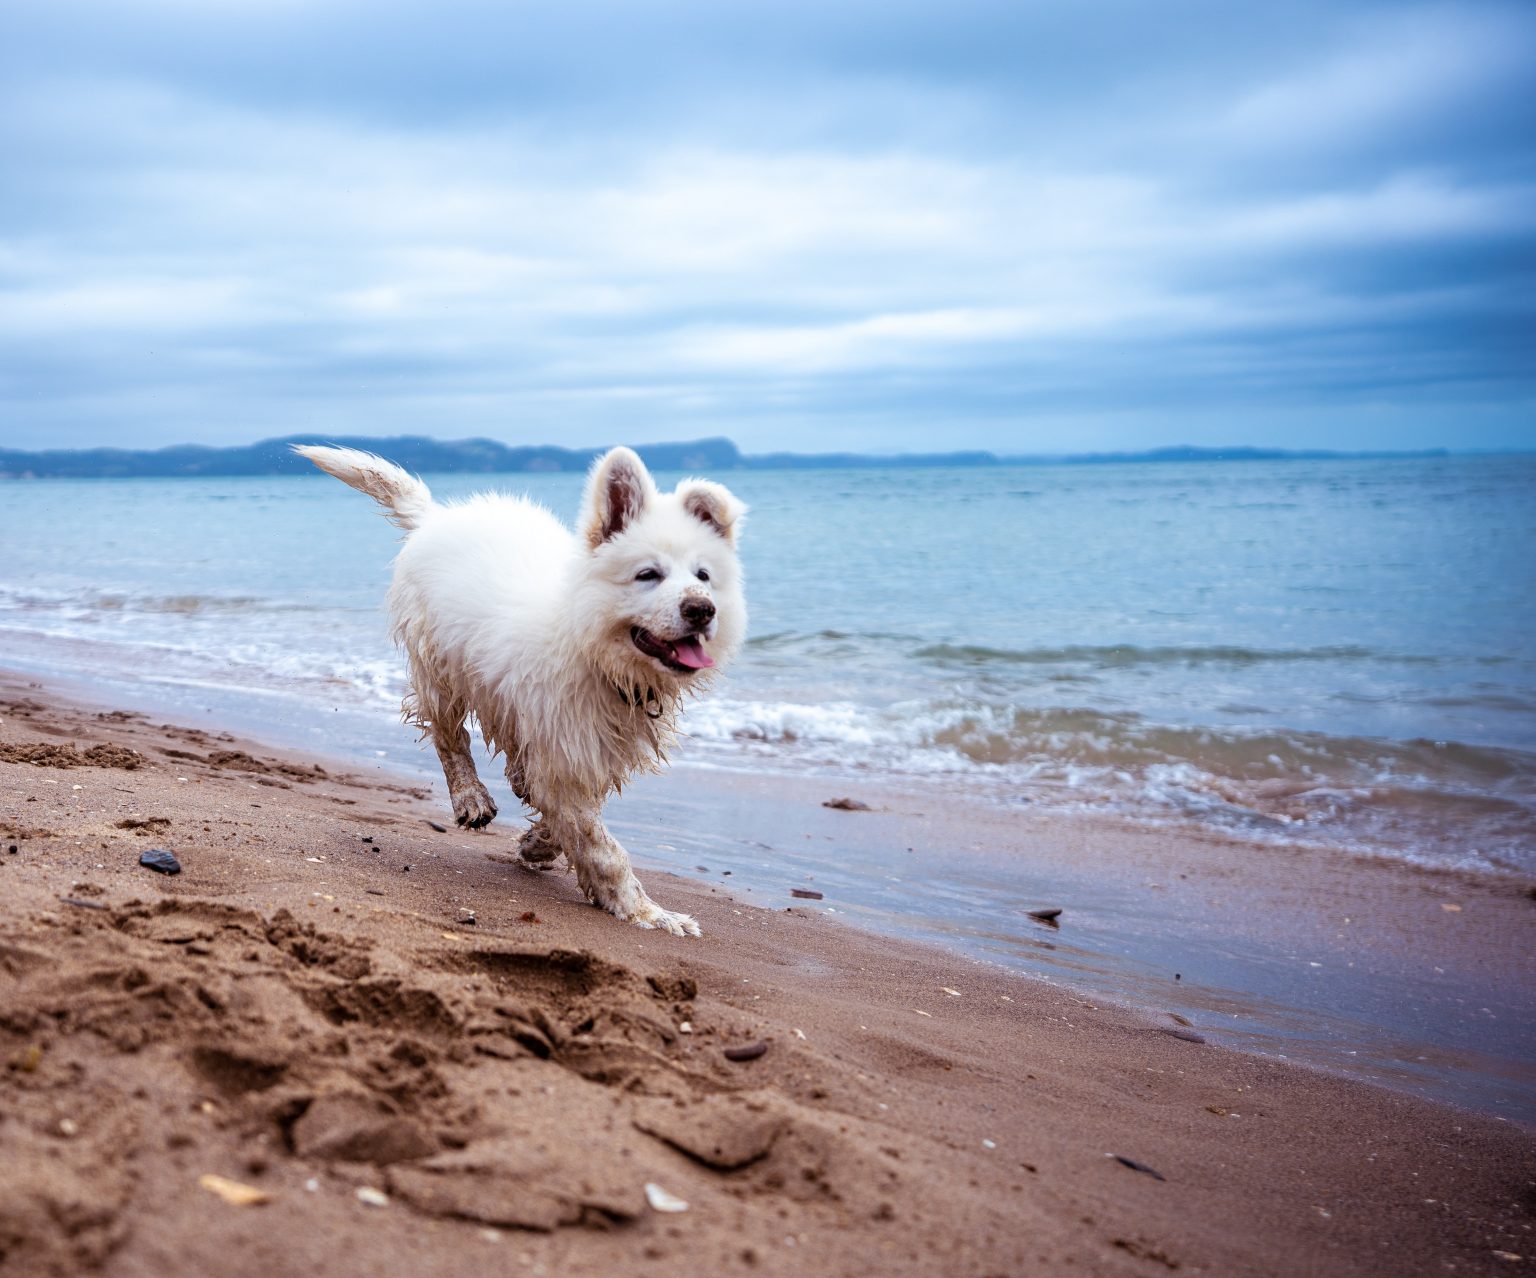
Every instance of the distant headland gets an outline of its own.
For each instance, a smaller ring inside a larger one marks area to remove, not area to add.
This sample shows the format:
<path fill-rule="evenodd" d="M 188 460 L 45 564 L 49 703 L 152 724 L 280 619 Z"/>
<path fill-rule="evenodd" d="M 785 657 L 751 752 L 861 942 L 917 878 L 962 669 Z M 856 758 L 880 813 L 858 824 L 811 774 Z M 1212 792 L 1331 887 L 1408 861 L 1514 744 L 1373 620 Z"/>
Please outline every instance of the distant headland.
<path fill-rule="evenodd" d="M 604 449 L 506 445 L 487 439 L 444 441 L 421 436 L 371 437 L 333 437 L 317 432 L 228 447 L 181 445 L 152 450 L 106 448 L 30 451 L 0 448 L 0 479 L 219 477 L 304 473 L 311 468 L 289 450 L 296 443 L 328 443 L 374 452 L 418 473 L 527 473 L 584 472 Z M 935 467 L 984 467 L 1021 464 L 1062 465 L 1448 456 L 1448 449 L 1365 453 L 1243 447 L 1166 447 L 1143 451 L 1029 455 L 971 451 L 885 455 L 846 453 L 793 453 L 743 454 L 729 438 L 708 438 L 689 442 L 640 445 L 636 449 L 650 468 L 665 471 L 714 472 L 749 469 L 839 469 Z"/>

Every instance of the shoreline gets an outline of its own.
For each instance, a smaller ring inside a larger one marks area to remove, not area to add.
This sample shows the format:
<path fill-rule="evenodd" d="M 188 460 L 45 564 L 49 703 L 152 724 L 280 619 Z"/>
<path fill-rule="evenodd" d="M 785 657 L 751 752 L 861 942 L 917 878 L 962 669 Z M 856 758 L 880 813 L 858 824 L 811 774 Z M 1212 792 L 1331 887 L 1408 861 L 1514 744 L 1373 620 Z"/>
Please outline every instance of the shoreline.
<path fill-rule="evenodd" d="M 896 779 L 746 771 L 684 761 L 659 776 L 640 776 L 608 808 L 609 823 L 643 874 L 661 868 L 767 906 L 793 904 L 890 938 L 930 945 L 1098 999 L 1193 1020 L 1217 1042 L 1524 1121 L 1536 1121 L 1536 884 L 1519 874 L 1429 867 L 1406 860 L 1339 855 L 1315 845 L 1249 840 L 1188 822 L 1155 827 L 1108 813 L 1060 814 L 973 800 L 949 785 L 914 786 Z M 447 811 L 436 763 L 398 722 L 334 763 L 327 738 L 304 745 L 320 729 L 249 711 L 234 725 L 217 700 L 198 715 L 208 731 L 232 730 L 276 745 L 437 795 L 440 819 Z M 158 714 L 155 684 L 121 695 L 112 686 L 77 676 L 38 676 L 0 668 L 0 690 L 39 682 L 84 706 L 104 701 Z M 490 829 L 464 837 L 478 842 L 516 839 L 520 807 L 476 742 L 480 771 L 503 812 Z M 846 794 L 871 803 L 872 812 L 828 811 L 822 802 Z M 1041 925 L 1028 911 L 1060 906 L 1063 926 Z M 794 887 L 825 892 L 822 901 L 796 900 L 787 894 Z"/>
<path fill-rule="evenodd" d="M 706 937 L 687 941 L 624 926 L 582 902 L 569 875 L 539 875 L 504 863 L 507 840 L 443 830 L 431 790 L 223 734 L 77 704 L 13 678 L 0 687 L 6 834 L 1 1037 L 9 1102 L 0 1116 L 0 1153 L 18 1172 L 0 1212 L 1 1270 L 42 1274 L 292 1273 L 330 1266 L 465 1275 L 496 1264 L 547 1272 L 675 1273 L 679 1261 L 720 1272 L 854 1272 L 1002 1274 L 1069 1264 L 1086 1273 L 1498 1273 L 1532 1250 L 1534 1128 L 1235 1050 L 1167 1015 L 1110 1004 L 979 961 L 843 926 L 805 901 L 761 904 L 636 858 L 653 895 L 703 920 Z M 185 867 L 170 879 L 138 867 L 140 850 L 169 845 Z M 243 1207 L 205 1188 L 209 1174 L 240 1182 L 265 1200 Z M 676 1215 L 646 1206 L 645 1182 L 690 1203 Z M 847 830 L 900 815 L 819 810 Z M 728 1061 L 721 1047 L 765 1043 L 753 1061 Z M 71 745 L 113 747 L 83 761 Z"/>

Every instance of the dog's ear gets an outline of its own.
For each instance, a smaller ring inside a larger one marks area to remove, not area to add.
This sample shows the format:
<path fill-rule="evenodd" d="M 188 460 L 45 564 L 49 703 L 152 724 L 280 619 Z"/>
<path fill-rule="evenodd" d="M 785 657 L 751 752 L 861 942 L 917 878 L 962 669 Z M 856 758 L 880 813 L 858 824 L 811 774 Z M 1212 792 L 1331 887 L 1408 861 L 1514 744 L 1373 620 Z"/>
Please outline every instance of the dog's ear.
<path fill-rule="evenodd" d="M 584 529 L 589 546 L 595 549 L 620 533 L 643 512 L 656 493 L 654 482 L 640 458 L 628 448 L 613 448 L 597 461 L 589 475 L 584 502 Z"/>
<path fill-rule="evenodd" d="M 734 546 L 737 533 L 744 521 L 747 507 L 721 485 L 707 480 L 687 479 L 677 485 L 675 492 L 685 510 Z"/>

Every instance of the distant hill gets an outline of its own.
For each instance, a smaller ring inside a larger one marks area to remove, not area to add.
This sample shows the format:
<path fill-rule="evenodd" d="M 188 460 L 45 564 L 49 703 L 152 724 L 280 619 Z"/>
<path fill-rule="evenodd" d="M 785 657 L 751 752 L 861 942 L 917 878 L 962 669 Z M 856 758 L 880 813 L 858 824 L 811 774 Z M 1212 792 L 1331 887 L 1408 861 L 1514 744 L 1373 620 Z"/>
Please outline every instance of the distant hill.
<path fill-rule="evenodd" d="M 603 448 L 570 449 L 552 445 L 511 447 L 488 439 L 443 441 L 421 436 L 375 437 L 328 437 L 314 432 L 234 447 L 179 445 L 156 450 L 98 449 L 28 451 L 0 448 L 0 479 L 51 478 L 211 477 L 304 473 L 310 465 L 289 450 L 295 443 L 328 443 L 372 451 L 416 473 L 505 473 L 584 472 Z M 710 438 L 690 442 L 639 445 L 636 450 L 653 470 L 711 473 L 741 469 L 805 469 L 897 467 L 981 467 L 1012 464 L 1079 465 L 1172 462 L 1446 456 L 1447 449 L 1397 453 L 1351 453 L 1242 447 L 1208 448 L 1181 446 L 1131 452 L 999 456 L 991 452 L 975 451 L 885 456 L 849 453 L 743 455 L 729 438 Z"/>
<path fill-rule="evenodd" d="M 372 451 L 414 472 L 495 473 L 585 471 L 603 449 L 568 449 L 552 445 L 512 447 L 487 439 L 444 441 L 419 436 L 381 437 L 331 437 L 316 432 L 230 447 L 183 445 L 154 450 L 96 449 L 27 452 L 0 448 L 0 477 L 74 478 L 209 477 L 302 473 L 313 467 L 290 450 L 295 443 L 325 443 Z M 709 439 L 692 442 L 645 445 L 638 449 L 648 465 L 661 470 L 719 470 L 740 468 L 743 463 L 737 447 L 728 439 Z"/>

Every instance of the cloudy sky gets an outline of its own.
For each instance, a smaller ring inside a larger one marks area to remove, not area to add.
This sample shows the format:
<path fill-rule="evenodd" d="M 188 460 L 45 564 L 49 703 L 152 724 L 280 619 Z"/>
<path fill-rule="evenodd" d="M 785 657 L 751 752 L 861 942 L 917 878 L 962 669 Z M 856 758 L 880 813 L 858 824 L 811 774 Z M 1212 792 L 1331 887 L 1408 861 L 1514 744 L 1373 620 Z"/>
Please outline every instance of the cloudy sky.
<path fill-rule="evenodd" d="M 0 9 L 0 444 L 26 448 L 242 441 L 295 432 L 440 435 L 589 444 L 730 435 L 747 450 L 988 448 L 1032 451 L 1234 442 L 1304 447 L 1536 446 L 1536 5 L 1168 0 L 721 2 L 448 0 L 41 0 Z"/>

